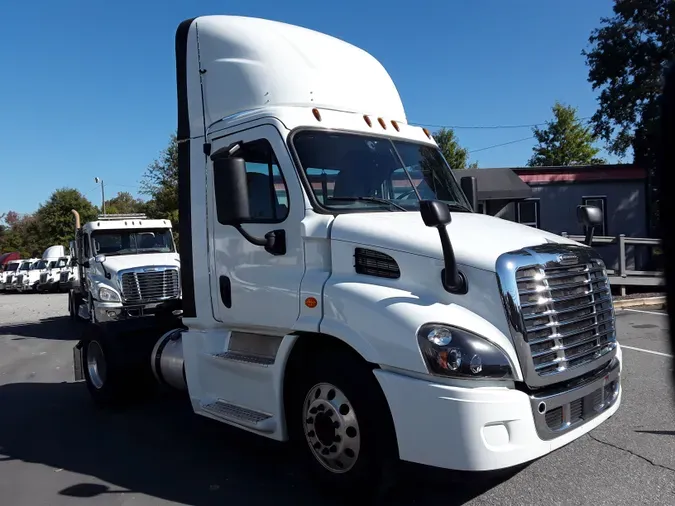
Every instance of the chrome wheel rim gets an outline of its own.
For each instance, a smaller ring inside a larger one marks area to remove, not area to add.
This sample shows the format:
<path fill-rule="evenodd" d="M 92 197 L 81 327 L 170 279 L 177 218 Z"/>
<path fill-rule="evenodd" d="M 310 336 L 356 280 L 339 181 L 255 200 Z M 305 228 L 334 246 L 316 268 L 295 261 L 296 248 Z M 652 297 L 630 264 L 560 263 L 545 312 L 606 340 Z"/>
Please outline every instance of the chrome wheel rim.
<path fill-rule="evenodd" d="M 312 453 L 319 463 L 330 472 L 337 473 L 345 473 L 352 469 L 358 460 L 361 442 L 360 430 L 356 414 L 350 401 L 340 389 L 328 383 L 319 383 L 310 389 L 305 399 L 303 407 L 303 426 L 306 440 Z"/>
<path fill-rule="evenodd" d="M 107 374 L 107 368 L 103 351 L 99 343 L 95 341 L 90 341 L 87 348 L 87 368 L 89 377 L 92 384 L 96 389 L 101 389 L 105 382 Z"/>

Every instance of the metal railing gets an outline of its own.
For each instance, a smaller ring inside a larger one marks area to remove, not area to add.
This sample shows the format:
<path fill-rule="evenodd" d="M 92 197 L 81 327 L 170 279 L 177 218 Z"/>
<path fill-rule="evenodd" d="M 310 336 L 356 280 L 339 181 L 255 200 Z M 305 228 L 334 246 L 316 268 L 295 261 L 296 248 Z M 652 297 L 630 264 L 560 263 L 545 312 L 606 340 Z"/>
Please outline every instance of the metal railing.
<path fill-rule="evenodd" d="M 661 246 L 661 240 L 652 238 L 643 238 L 627 237 L 623 234 L 616 236 L 594 236 L 592 242 L 592 246 L 609 245 L 618 245 L 618 269 L 607 269 L 609 280 L 611 285 L 620 287 L 621 296 L 626 296 L 626 290 L 627 286 L 649 287 L 665 286 L 664 272 L 657 270 L 643 270 L 629 269 L 627 266 L 627 246 L 646 246 L 652 249 Z M 570 235 L 564 232 L 560 235 L 576 241 L 584 242 L 585 237 L 581 235 Z"/>

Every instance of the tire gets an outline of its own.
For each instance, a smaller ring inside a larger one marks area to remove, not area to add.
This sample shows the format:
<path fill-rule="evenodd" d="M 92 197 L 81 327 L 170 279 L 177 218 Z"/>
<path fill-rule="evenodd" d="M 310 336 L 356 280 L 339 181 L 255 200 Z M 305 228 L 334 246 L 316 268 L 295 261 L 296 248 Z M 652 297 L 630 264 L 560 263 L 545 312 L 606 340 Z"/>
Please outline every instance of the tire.
<path fill-rule="evenodd" d="M 83 338 L 82 363 L 86 386 L 95 404 L 104 408 L 118 408 L 135 403 L 155 393 L 156 387 L 151 368 L 147 343 L 126 339 L 126 335 L 120 335 L 109 332 L 105 326 L 89 323 L 85 327 Z"/>
<path fill-rule="evenodd" d="M 373 367 L 351 353 L 338 350 L 331 355 L 330 363 L 317 360 L 304 361 L 303 369 L 300 376 L 292 380 L 287 417 L 291 441 L 320 490 L 333 494 L 338 493 L 359 499 L 378 496 L 384 493 L 393 485 L 399 461 L 394 425 L 386 399 L 372 371 Z"/>

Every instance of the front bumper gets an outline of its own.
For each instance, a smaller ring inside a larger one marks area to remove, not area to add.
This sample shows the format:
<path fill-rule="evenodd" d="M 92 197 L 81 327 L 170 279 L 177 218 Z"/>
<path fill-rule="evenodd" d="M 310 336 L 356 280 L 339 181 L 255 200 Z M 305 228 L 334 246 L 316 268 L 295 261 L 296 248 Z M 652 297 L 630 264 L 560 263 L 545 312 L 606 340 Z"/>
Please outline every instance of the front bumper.
<path fill-rule="evenodd" d="M 160 314 L 177 310 L 181 308 L 181 303 L 180 299 L 171 299 L 173 300 L 137 305 L 124 305 L 118 302 L 108 302 L 94 301 L 96 321 L 101 322 L 119 321 Z"/>
<path fill-rule="evenodd" d="M 30 281 L 24 281 L 24 283 L 15 285 L 17 291 L 21 292 L 36 291 L 39 281 L 35 281 L 31 283 Z"/>
<path fill-rule="evenodd" d="M 573 441 L 602 423 L 616 412 L 620 405 L 622 393 L 620 382 L 621 352 L 619 347 L 616 358 L 604 369 L 583 383 L 562 392 L 531 394 L 514 389 L 494 387 L 469 388 L 452 386 L 416 379 L 380 369 L 374 371 L 388 401 L 396 430 L 400 459 L 407 461 L 453 470 L 484 471 L 508 468 L 534 460 Z M 615 385 L 615 390 L 610 396 L 598 397 Z M 549 425 L 559 429 L 552 430 Z"/>
<path fill-rule="evenodd" d="M 52 281 L 47 281 L 49 282 L 42 283 L 38 283 L 37 286 L 37 290 L 40 291 L 49 291 L 53 289 L 55 284 L 58 285 L 58 282 Z"/>

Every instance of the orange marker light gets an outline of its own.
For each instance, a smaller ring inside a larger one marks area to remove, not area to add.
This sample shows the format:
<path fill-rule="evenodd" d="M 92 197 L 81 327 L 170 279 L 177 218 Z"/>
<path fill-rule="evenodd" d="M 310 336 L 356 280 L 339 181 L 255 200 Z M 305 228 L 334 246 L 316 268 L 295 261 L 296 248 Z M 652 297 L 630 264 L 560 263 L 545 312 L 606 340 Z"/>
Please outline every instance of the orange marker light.
<path fill-rule="evenodd" d="M 378 118 L 378 121 L 382 128 L 386 130 L 387 127 L 385 122 L 382 118 Z"/>
<path fill-rule="evenodd" d="M 400 131 L 400 128 L 398 124 L 395 120 L 392 120 L 391 122 L 394 127 L 396 131 Z"/>
<path fill-rule="evenodd" d="M 305 299 L 305 305 L 309 308 L 315 308 L 318 304 L 318 302 L 316 298 L 312 297 L 309 297 Z"/>
<path fill-rule="evenodd" d="M 428 129 L 427 128 L 423 128 L 423 131 L 429 139 L 431 139 L 431 135 Z"/>
<path fill-rule="evenodd" d="M 366 115 L 363 116 L 363 117 L 366 123 L 369 127 L 372 127 L 372 122 L 370 118 Z"/>
<path fill-rule="evenodd" d="M 313 108 L 312 110 L 313 114 L 318 121 L 321 121 L 322 119 L 319 111 L 317 108 Z"/>

